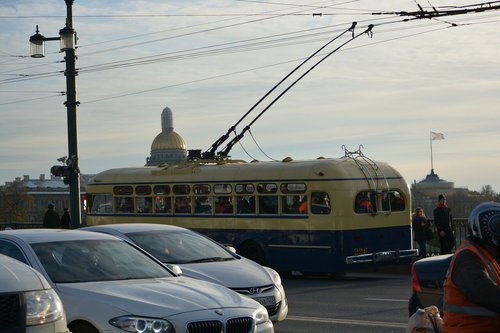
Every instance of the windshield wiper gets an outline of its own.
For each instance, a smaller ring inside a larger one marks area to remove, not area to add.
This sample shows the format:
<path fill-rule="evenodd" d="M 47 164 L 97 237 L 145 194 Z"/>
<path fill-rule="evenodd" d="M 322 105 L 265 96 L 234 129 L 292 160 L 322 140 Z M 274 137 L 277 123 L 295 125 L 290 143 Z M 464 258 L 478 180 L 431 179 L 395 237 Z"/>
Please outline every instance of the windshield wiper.
<path fill-rule="evenodd" d="M 206 257 L 208 258 L 203 258 L 197 259 L 190 261 L 185 262 L 188 264 L 191 263 L 213 262 L 223 261 L 227 260 L 226 258 L 216 257 Z"/>

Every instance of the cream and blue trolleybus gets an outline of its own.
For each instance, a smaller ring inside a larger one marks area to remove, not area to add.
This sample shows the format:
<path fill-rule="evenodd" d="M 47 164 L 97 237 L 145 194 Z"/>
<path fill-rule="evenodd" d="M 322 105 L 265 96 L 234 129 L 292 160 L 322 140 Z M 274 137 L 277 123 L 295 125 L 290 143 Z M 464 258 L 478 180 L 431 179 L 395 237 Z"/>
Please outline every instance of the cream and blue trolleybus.
<path fill-rule="evenodd" d="M 283 272 L 298 271 L 305 273 L 333 273 L 349 271 L 351 267 L 361 264 L 393 263 L 410 258 L 418 252 L 412 248 L 410 191 L 407 183 L 400 173 L 387 163 L 371 160 L 358 151 L 339 158 L 322 158 L 298 161 L 287 158 L 282 161 L 264 162 L 246 162 L 238 160 L 207 160 L 189 161 L 167 165 L 112 169 L 97 174 L 87 186 L 86 203 L 88 225 L 136 222 L 171 224 L 188 228 L 206 235 L 225 245 L 234 247 L 239 254 Z"/>

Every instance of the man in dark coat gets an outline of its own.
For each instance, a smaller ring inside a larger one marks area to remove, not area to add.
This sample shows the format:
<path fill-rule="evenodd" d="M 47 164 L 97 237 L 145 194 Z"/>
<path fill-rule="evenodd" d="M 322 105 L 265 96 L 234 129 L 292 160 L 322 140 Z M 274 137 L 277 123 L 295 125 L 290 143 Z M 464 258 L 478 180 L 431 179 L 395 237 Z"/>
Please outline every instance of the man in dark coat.
<path fill-rule="evenodd" d="M 69 213 L 68 208 L 64 208 L 64 211 L 61 217 L 61 227 L 64 229 L 70 229 L 71 223 L 71 218 Z"/>
<path fill-rule="evenodd" d="M 453 232 L 453 223 L 452 219 L 451 210 L 446 203 L 446 198 L 442 193 L 438 197 L 438 202 L 436 207 L 433 213 L 434 221 L 437 231 L 439 237 L 440 245 L 440 254 L 446 254 L 451 253 L 455 245 L 455 238 Z"/>
<path fill-rule="evenodd" d="M 46 212 L 44 216 L 43 223 L 44 228 L 59 228 L 61 223 L 60 220 L 58 213 L 54 210 L 54 204 L 50 204 L 48 205 L 48 209 Z"/>

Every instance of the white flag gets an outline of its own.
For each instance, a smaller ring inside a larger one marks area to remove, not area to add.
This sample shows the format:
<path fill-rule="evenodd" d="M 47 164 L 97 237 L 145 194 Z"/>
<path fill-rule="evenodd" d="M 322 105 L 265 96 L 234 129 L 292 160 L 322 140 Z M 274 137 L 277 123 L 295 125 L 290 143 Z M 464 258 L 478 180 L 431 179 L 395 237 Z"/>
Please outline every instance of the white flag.
<path fill-rule="evenodd" d="M 430 134 L 431 132 L 431 140 L 444 140 L 445 138 L 443 133 L 439 133 L 433 132 L 431 130 Z"/>

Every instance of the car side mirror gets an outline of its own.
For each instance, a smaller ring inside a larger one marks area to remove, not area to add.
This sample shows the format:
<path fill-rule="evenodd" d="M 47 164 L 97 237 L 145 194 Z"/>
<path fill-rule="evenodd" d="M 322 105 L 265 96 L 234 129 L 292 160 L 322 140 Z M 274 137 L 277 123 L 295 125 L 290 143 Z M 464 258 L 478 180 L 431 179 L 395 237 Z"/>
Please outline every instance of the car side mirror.
<path fill-rule="evenodd" d="M 178 276 L 183 275 L 182 268 L 181 270 L 180 266 L 172 264 L 166 264 L 165 266 L 172 271 Z"/>
<path fill-rule="evenodd" d="M 226 246 L 227 249 L 231 252 L 235 254 L 236 254 L 236 249 L 234 247 L 230 246 Z"/>

